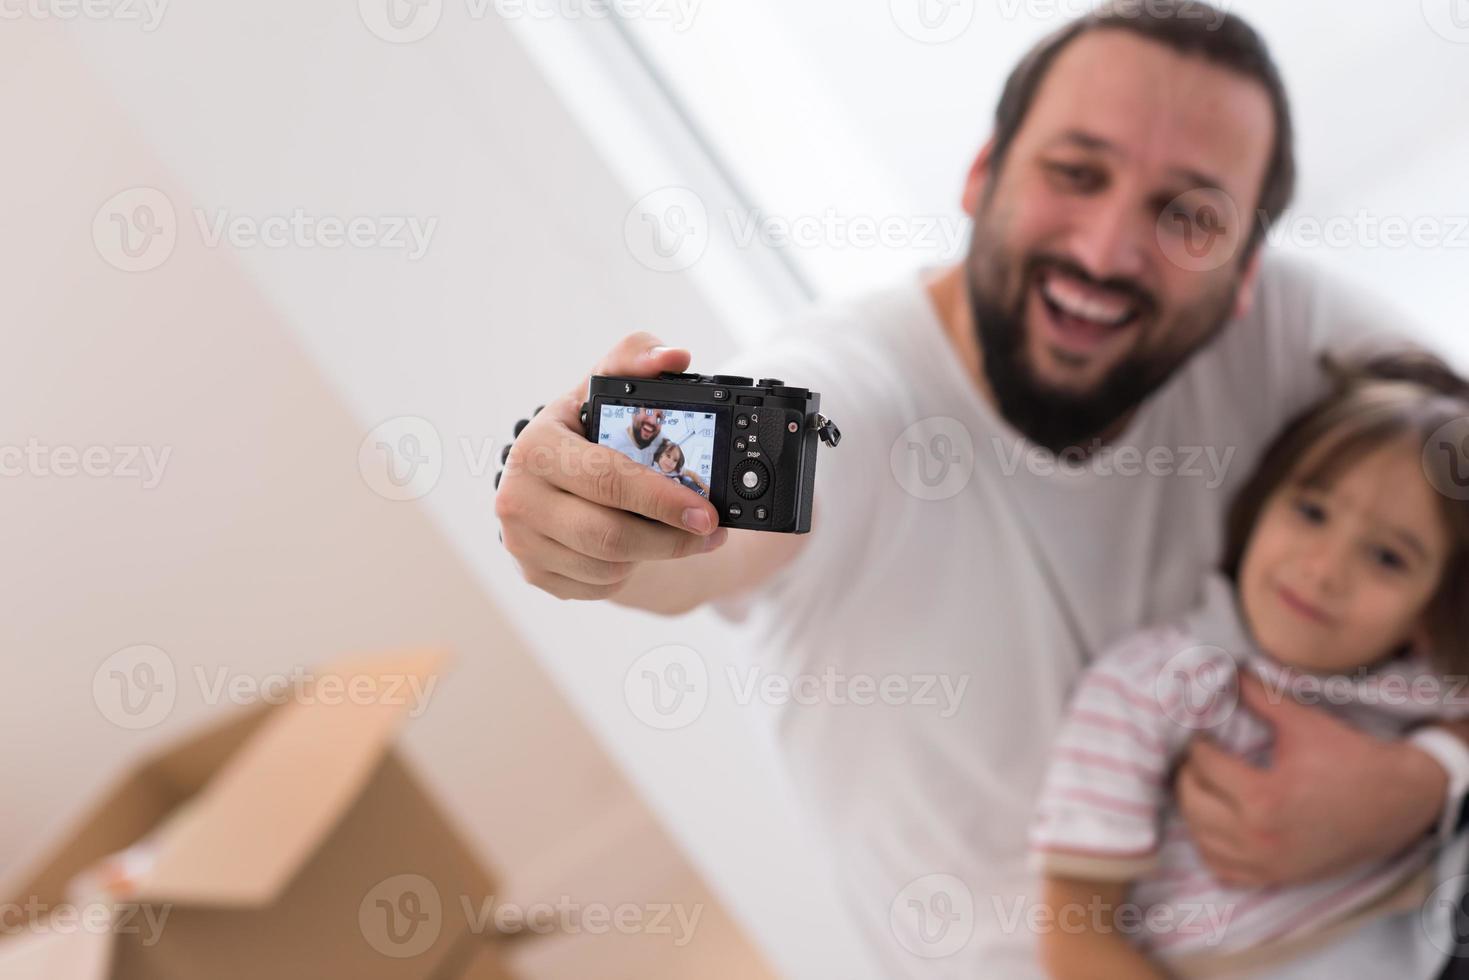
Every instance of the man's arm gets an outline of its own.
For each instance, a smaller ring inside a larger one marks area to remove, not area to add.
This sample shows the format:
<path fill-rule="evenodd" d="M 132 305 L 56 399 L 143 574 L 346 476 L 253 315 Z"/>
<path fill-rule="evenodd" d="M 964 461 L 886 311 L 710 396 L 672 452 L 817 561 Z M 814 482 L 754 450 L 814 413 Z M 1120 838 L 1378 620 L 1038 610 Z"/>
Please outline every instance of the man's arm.
<path fill-rule="evenodd" d="M 725 544 L 716 550 L 675 561 L 652 561 L 640 563 L 610 599 L 617 604 L 666 615 L 685 613 L 713 600 L 735 596 L 761 584 L 794 559 L 807 541 L 808 535 L 730 530 Z"/>
<path fill-rule="evenodd" d="M 1242 671 L 1240 692 L 1245 704 L 1273 727 L 1272 766 L 1259 770 L 1200 737 L 1194 740 L 1176 781 L 1180 809 L 1207 865 L 1219 880 L 1242 888 L 1293 885 L 1316 880 L 1363 862 L 1388 858 L 1423 837 L 1437 824 L 1446 802 L 1448 775 L 1427 753 L 1405 740 L 1386 741 L 1373 738 L 1314 708 L 1271 694 L 1260 681 Z"/>
<path fill-rule="evenodd" d="M 1048 876 L 1044 886 L 1044 903 L 1048 912 L 1049 930 L 1043 933 L 1040 945 L 1043 964 L 1052 980 L 1167 980 L 1167 974 L 1130 943 L 1116 922 L 1119 911 L 1128 898 L 1130 882 L 1096 882 Z"/>

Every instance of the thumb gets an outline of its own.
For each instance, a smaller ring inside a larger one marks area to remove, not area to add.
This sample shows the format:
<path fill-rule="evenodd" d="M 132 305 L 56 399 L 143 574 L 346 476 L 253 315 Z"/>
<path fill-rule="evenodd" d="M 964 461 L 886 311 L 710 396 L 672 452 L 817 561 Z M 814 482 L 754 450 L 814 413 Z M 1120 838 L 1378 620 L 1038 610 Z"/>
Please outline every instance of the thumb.
<path fill-rule="evenodd" d="M 570 390 L 554 411 L 560 421 L 579 432 L 581 428 L 577 415 L 580 406 L 586 398 L 592 375 L 632 377 L 655 377 L 662 372 L 684 372 L 690 364 L 692 355 L 688 349 L 666 346 L 653 334 L 646 332 L 636 332 L 626 336 L 604 356 L 576 387 Z"/>
<path fill-rule="evenodd" d="M 1239 691 L 1242 701 L 1251 712 L 1271 726 L 1278 742 L 1303 724 L 1322 717 L 1321 713 L 1297 702 L 1289 695 L 1287 686 L 1269 687 L 1254 670 L 1245 669 L 1239 672 Z"/>
<path fill-rule="evenodd" d="M 688 349 L 666 346 L 655 336 L 645 331 L 626 335 L 597 365 L 591 374 L 639 377 L 654 377 L 662 371 L 683 372 L 692 360 Z"/>

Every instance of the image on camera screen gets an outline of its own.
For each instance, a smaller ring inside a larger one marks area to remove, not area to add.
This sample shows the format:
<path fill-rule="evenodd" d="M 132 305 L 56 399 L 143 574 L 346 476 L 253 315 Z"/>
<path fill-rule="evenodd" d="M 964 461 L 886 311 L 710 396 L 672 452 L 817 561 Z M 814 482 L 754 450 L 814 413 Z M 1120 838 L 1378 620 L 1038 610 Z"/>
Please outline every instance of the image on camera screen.
<path fill-rule="evenodd" d="M 706 497 L 712 481 L 716 419 L 713 413 L 644 406 L 607 405 L 603 404 L 598 428 L 599 442 Z"/>

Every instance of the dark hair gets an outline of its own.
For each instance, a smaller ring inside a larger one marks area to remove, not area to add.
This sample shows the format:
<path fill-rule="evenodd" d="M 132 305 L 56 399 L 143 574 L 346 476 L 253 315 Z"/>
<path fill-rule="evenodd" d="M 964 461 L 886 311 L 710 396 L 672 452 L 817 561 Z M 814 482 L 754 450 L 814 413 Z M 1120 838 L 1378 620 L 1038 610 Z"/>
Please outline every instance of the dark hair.
<path fill-rule="evenodd" d="M 678 465 L 675 472 L 681 471 L 685 462 L 685 458 L 681 447 L 670 439 L 665 437 L 661 441 L 656 449 L 653 457 L 655 464 L 665 451 L 671 448 L 677 455 Z"/>
<path fill-rule="evenodd" d="M 1254 223 L 1241 259 L 1246 261 L 1263 239 L 1265 232 L 1284 212 L 1294 195 L 1296 176 L 1293 121 L 1283 80 L 1262 37 L 1242 18 L 1197 0 L 1112 0 L 1046 37 L 1023 58 L 1008 78 L 996 109 L 993 136 L 994 170 L 998 173 L 1043 81 L 1059 54 L 1080 37 L 1102 30 L 1124 31 L 1164 45 L 1180 53 L 1197 56 L 1259 82 L 1267 90 L 1275 115 L 1274 144 L 1257 203 L 1260 219 Z"/>
<path fill-rule="evenodd" d="M 1415 351 L 1373 357 L 1351 365 L 1323 360 L 1333 382 L 1332 392 L 1293 420 L 1269 447 L 1257 469 L 1235 498 L 1228 516 L 1223 572 L 1236 582 L 1250 537 L 1268 500 L 1284 485 L 1328 486 L 1363 457 L 1391 443 L 1409 439 L 1423 446 L 1446 426 L 1469 417 L 1469 383 L 1431 353 Z M 1453 496 L 1443 490 L 1461 485 L 1464 477 L 1455 471 L 1461 460 L 1453 453 L 1424 452 L 1424 477 L 1436 488 L 1441 514 L 1453 542 L 1441 582 L 1424 613 L 1436 663 L 1449 671 L 1469 671 L 1469 495 Z M 1315 460 L 1309 468 L 1301 466 L 1308 457 Z"/>

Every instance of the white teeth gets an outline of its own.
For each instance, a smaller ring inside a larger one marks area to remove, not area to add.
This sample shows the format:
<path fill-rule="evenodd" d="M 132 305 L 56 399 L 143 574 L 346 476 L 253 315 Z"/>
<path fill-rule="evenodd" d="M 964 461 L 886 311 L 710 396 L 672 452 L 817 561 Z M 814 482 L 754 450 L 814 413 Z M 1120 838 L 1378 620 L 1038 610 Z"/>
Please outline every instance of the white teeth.
<path fill-rule="evenodd" d="M 1079 288 L 1062 279 L 1051 276 L 1042 281 L 1042 290 L 1047 299 L 1070 315 L 1106 326 L 1116 326 L 1130 319 L 1135 311 L 1131 303 L 1121 299 L 1101 299 L 1081 294 Z"/>

